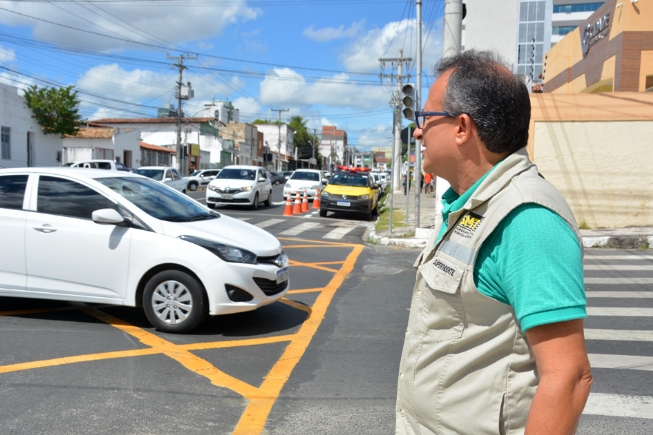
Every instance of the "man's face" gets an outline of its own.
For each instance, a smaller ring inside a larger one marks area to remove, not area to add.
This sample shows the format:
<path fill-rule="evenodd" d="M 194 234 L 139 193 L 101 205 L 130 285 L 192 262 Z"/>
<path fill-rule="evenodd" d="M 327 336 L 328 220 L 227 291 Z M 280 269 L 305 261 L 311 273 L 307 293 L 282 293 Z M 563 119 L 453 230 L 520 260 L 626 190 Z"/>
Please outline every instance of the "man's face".
<path fill-rule="evenodd" d="M 424 168 L 425 172 L 429 173 L 445 178 L 447 163 L 447 156 L 455 151 L 454 136 L 455 126 L 454 122 L 455 118 L 450 118 L 442 116 L 432 116 L 425 119 L 422 129 L 416 129 L 414 133 L 414 137 L 421 140 L 425 149 L 422 154 L 424 161 Z M 442 104 L 442 99 L 450 74 L 449 70 L 443 74 L 435 81 L 430 90 L 423 109 L 425 111 L 443 111 Z"/>

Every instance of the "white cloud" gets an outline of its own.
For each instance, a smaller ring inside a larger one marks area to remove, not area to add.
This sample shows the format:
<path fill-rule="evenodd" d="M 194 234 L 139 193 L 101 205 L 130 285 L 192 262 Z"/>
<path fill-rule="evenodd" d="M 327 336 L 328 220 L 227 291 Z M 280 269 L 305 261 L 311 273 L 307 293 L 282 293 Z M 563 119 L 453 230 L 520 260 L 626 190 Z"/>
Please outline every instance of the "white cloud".
<path fill-rule="evenodd" d="M 399 49 L 403 49 L 403 56 L 413 58 L 413 67 L 416 60 L 416 24 L 414 19 L 406 19 L 401 21 L 388 23 L 384 27 L 370 30 L 347 46 L 341 56 L 345 68 L 350 71 L 378 71 L 380 67 L 379 58 L 397 58 Z M 441 56 L 442 52 L 442 21 L 435 22 L 428 38 L 424 36 L 423 64 L 426 72 Z"/>
<path fill-rule="evenodd" d="M 344 24 L 336 28 L 330 27 L 319 29 L 314 29 L 313 26 L 307 28 L 302 32 L 305 37 L 309 39 L 321 42 L 325 42 L 337 39 L 352 37 L 357 35 L 364 23 L 364 20 L 352 23 L 351 27 L 345 28 Z"/>
<path fill-rule="evenodd" d="M 382 105 L 387 106 L 388 95 L 379 87 L 363 85 L 348 82 L 349 76 L 345 74 L 337 74 L 331 77 L 326 77 L 310 83 L 301 75 L 289 68 L 278 68 L 267 74 L 265 78 L 260 84 L 260 100 L 262 104 L 271 104 L 300 106 L 325 105 L 336 107 L 362 109 L 375 109 Z"/>
<path fill-rule="evenodd" d="M 358 137 L 357 144 L 357 148 L 369 148 L 373 146 L 385 146 L 392 137 L 392 125 L 388 124 L 379 124 L 379 125 L 364 129 L 362 133 Z"/>
<path fill-rule="evenodd" d="M 261 106 L 254 98 L 248 97 L 239 97 L 241 98 L 236 98 L 233 102 L 234 107 L 238 109 L 241 117 L 241 122 L 245 120 L 243 118 L 251 119 L 258 118 L 262 110 Z"/>
<path fill-rule="evenodd" d="M 6 62 L 4 63 L 13 62 L 16 58 L 15 53 L 13 49 L 9 49 L 2 46 L 0 46 L 0 62 Z"/>
<path fill-rule="evenodd" d="M 136 47 L 133 43 L 121 39 L 162 46 L 169 46 L 212 37 L 221 33 L 230 24 L 254 19 L 262 13 L 259 9 L 250 8 L 246 4 L 246 0 L 234 0 L 227 3 L 212 5 L 206 2 L 199 5 L 173 3 L 169 5 L 163 3 L 133 2 L 102 3 L 102 8 L 83 2 L 48 3 L 38 2 L 9 2 L 3 7 L 26 16 L 6 12 L 0 15 L 0 22 L 15 26 L 29 26 L 33 31 L 34 38 L 52 42 L 92 48 L 98 50 L 117 50 Z M 86 33 L 57 25 L 52 23 L 83 29 Z M 88 32 L 105 34 L 114 37 L 108 38 Z M 121 17 L 120 21 L 111 15 Z"/>

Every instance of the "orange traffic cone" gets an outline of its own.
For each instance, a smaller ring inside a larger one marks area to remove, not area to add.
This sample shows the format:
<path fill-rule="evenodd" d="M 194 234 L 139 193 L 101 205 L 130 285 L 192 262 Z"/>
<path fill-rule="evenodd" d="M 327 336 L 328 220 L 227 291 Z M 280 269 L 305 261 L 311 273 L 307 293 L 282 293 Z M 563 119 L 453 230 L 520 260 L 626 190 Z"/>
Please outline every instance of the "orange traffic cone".
<path fill-rule="evenodd" d="M 303 199 L 301 205 L 301 209 L 302 213 L 306 213 L 309 212 L 308 201 L 307 192 L 305 189 L 304 192 Z"/>
<path fill-rule="evenodd" d="M 285 209 L 283 215 L 284 216 L 293 216 L 292 205 L 291 199 L 290 195 L 288 195 L 286 201 Z"/>
<path fill-rule="evenodd" d="M 321 195 L 320 189 L 318 188 L 317 187 L 316 193 L 314 197 L 312 208 L 313 209 L 320 209 Z"/>
<path fill-rule="evenodd" d="M 293 211 L 293 214 L 298 215 L 302 214 L 301 205 L 301 200 L 300 191 L 297 191 L 296 193 Z"/>

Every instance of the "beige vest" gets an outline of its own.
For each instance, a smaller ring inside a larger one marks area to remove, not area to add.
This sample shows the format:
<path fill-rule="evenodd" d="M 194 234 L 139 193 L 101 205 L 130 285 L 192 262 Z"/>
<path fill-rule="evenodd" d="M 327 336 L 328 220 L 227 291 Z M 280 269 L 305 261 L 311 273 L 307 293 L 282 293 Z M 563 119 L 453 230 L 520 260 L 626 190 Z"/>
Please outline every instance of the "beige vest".
<path fill-rule="evenodd" d="M 480 185 L 460 211 L 449 214 L 447 231 L 438 245 L 433 246 L 443 220 L 439 215 L 432 238 L 415 263 L 417 273 L 401 362 L 398 386 L 396 434 L 451 434 L 470 435 L 493 434 L 523 434 L 531 402 L 539 381 L 533 356 L 525 335 L 521 330 L 512 307 L 481 294 L 476 288 L 473 277 L 474 263 L 482 243 L 513 209 L 524 203 L 537 203 L 555 212 L 563 218 L 575 232 L 582 246 L 574 217 L 565 200 L 554 187 L 538 175 L 537 168 L 528 159 L 524 149 L 504 159 Z"/>

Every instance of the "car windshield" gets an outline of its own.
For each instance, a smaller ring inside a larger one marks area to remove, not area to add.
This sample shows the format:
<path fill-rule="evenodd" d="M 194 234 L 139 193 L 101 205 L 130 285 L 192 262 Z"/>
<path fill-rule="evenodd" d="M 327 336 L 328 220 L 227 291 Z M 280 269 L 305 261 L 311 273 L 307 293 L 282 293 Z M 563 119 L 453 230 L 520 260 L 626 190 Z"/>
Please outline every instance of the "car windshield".
<path fill-rule="evenodd" d="M 297 171 L 293 173 L 293 175 L 289 178 L 292 180 L 302 180 L 319 181 L 319 175 L 318 173 L 310 172 L 305 172 Z"/>
<path fill-rule="evenodd" d="M 363 187 L 368 187 L 368 177 L 369 176 L 365 175 L 346 173 L 336 173 L 330 178 L 329 184 L 334 185 L 348 186 Z"/>
<path fill-rule="evenodd" d="M 162 181 L 163 179 L 164 170 L 162 169 L 134 169 L 133 173 L 147 177 L 157 181 Z"/>
<path fill-rule="evenodd" d="M 133 177 L 109 177 L 95 179 L 100 183 L 108 187 L 152 217 L 170 222 L 187 222 L 212 219 L 219 217 L 217 213 L 208 211 L 195 201 L 161 184 L 148 179 Z"/>
<path fill-rule="evenodd" d="M 201 170 L 198 170 L 194 171 L 194 172 L 189 175 L 191 176 L 195 176 L 199 175 L 202 171 Z"/>
<path fill-rule="evenodd" d="M 239 169 L 233 168 L 231 169 L 222 169 L 215 179 L 227 179 L 250 180 L 255 180 L 256 171 L 249 169 Z"/>

